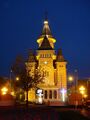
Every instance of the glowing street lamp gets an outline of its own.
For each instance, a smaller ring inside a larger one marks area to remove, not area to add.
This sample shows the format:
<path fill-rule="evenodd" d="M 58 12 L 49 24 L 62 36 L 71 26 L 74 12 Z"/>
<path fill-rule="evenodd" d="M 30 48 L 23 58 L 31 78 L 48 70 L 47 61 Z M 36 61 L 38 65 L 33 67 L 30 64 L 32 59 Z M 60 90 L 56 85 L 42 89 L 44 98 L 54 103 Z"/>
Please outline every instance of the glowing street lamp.
<path fill-rule="evenodd" d="M 16 81 L 19 81 L 19 77 L 16 77 Z"/>
<path fill-rule="evenodd" d="M 73 77 L 71 76 L 69 76 L 68 79 L 71 83 L 73 81 Z"/>
<path fill-rule="evenodd" d="M 83 96 L 85 93 L 85 87 L 83 86 L 82 85 L 79 89 L 80 92 Z"/>
<path fill-rule="evenodd" d="M 83 97 L 86 98 L 89 96 L 86 94 L 85 93 Z"/>
<path fill-rule="evenodd" d="M 3 95 L 7 94 L 8 90 L 8 88 L 4 87 L 1 89 L 2 95 Z"/>
<path fill-rule="evenodd" d="M 73 80 L 75 84 L 75 107 L 77 110 L 78 100 L 76 94 L 78 93 L 77 89 L 78 83 L 78 70 L 76 68 L 74 71 L 74 77 L 70 76 L 68 79 L 68 81 L 72 82 Z"/>

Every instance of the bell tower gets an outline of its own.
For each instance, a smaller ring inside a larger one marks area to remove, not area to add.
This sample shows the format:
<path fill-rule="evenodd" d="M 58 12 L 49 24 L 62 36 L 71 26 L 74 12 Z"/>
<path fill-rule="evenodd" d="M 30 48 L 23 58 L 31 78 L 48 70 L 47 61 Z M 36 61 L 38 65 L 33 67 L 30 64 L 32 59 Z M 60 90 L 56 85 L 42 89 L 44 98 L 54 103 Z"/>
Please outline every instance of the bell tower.
<path fill-rule="evenodd" d="M 62 88 L 67 89 L 67 73 L 66 68 L 67 62 L 64 58 L 62 53 L 62 49 L 59 49 L 57 54 L 56 63 L 56 72 L 57 82 L 57 86 L 61 86 L 59 87 Z"/>

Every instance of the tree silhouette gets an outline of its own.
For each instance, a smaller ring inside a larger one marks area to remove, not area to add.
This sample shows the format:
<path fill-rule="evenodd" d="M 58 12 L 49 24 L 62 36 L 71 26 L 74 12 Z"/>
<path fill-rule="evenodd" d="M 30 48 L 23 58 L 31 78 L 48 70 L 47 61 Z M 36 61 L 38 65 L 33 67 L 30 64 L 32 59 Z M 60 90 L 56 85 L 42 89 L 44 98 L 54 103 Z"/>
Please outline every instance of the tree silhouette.
<path fill-rule="evenodd" d="M 18 83 L 17 86 L 23 89 L 26 93 L 26 104 L 28 107 L 28 91 L 32 88 L 37 88 L 38 84 L 39 84 L 43 82 L 43 75 L 41 74 L 41 70 L 40 69 L 36 69 L 33 73 L 33 75 L 31 70 L 28 71 L 25 64 L 25 61 L 22 56 L 17 56 L 15 62 L 12 66 L 12 70 L 16 77 L 17 75 L 19 77 L 19 81 L 16 83 Z"/>

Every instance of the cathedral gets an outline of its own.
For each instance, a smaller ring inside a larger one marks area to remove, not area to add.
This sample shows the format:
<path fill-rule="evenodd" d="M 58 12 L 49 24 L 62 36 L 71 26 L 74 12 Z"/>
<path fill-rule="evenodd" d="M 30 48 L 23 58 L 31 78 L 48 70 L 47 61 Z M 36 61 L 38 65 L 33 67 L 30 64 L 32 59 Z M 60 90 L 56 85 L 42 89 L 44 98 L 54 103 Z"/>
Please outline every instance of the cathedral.
<path fill-rule="evenodd" d="M 47 19 L 45 19 L 43 25 L 42 33 L 41 34 L 38 38 L 37 40 L 38 46 L 37 50 L 34 52 L 36 53 L 30 52 L 29 57 L 26 63 L 26 66 L 28 70 L 32 70 L 33 71 L 37 69 L 38 68 L 42 68 L 44 73 L 44 83 L 43 83 L 39 85 L 39 89 L 36 91 L 32 89 L 30 90 L 28 95 L 29 101 L 40 102 L 42 103 L 43 101 L 46 102 L 56 102 L 65 101 L 67 96 L 67 72 L 66 68 L 67 62 L 64 57 L 62 53 L 62 49 L 60 48 L 57 52 L 55 49 L 54 45 L 56 41 L 56 40 L 53 36 Z"/>

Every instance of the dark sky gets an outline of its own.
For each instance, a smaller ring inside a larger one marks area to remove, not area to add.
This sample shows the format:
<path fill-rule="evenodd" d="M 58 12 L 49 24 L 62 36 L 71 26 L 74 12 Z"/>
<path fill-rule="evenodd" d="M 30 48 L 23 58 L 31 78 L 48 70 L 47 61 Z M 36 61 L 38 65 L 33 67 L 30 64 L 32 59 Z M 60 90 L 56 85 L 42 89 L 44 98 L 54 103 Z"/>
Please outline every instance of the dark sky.
<path fill-rule="evenodd" d="M 67 69 L 69 73 L 73 72 L 76 69 L 78 69 L 78 77 L 81 78 L 85 78 L 90 77 L 90 0 L 0 0 L 0 76 L 9 76 L 10 72 L 10 67 L 11 65 L 14 61 L 17 55 L 21 54 L 26 55 L 27 55 L 28 49 L 32 48 L 35 49 L 38 47 L 36 41 L 40 34 L 42 29 L 45 11 L 49 12 L 48 13 L 48 19 L 52 32 L 53 36 L 55 37 L 57 41 L 55 45 L 56 49 L 60 48 L 61 47 L 63 51 L 63 53 L 68 62 L 68 64 Z"/>

